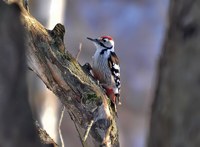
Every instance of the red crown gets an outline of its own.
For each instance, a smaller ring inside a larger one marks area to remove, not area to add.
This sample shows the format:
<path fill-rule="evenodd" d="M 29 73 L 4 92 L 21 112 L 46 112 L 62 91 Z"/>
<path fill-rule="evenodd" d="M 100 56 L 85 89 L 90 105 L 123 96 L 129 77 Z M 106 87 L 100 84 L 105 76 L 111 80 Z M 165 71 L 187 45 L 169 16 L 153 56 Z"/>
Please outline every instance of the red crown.
<path fill-rule="evenodd" d="M 100 38 L 106 38 L 110 40 L 113 40 L 114 41 L 111 37 L 107 36 L 103 36 Z"/>

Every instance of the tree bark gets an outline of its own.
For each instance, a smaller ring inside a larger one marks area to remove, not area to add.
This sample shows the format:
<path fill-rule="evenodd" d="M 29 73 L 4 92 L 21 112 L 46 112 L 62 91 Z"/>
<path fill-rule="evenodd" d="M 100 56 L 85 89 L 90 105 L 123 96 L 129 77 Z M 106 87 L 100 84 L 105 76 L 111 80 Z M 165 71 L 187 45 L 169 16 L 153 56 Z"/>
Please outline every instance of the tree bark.
<path fill-rule="evenodd" d="M 110 101 L 107 97 L 103 89 L 98 85 L 90 74 L 88 70 L 87 71 L 88 66 L 82 67 L 71 54 L 67 51 L 63 41 L 64 37 L 65 29 L 63 25 L 57 24 L 53 30 L 48 30 L 43 26 L 36 20 L 23 8 L 21 3 L 17 2 L 20 6 L 22 11 L 21 16 L 21 21 L 26 31 L 27 37 L 27 48 L 26 52 L 27 60 L 29 66 L 41 79 L 52 92 L 59 98 L 63 105 L 67 108 L 70 115 L 76 127 L 83 146 L 86 147 L 93 147 L 102 146 L 111 147 L 109 146 L 118 147 L 119 145 L 118 134 L 118 130 L 116 124 L 115 115 L 110 107 Z"/>
<path fill-rule="evenodd" d="M 149 141 L 148 146 L 151 147 L 195 147 L 200 146 L 200 76 L 200 40 L 199 42 L 200 34 L 199 32 L 200 28 L 200 1 L 190 0 L 171 0 L 169 11 L 169 27 L 168 27 L 159 66 L 159 72 L 158 83 L 156 92 L 155 97 L 152 108 L 152 115 L 150 129 Z"/>

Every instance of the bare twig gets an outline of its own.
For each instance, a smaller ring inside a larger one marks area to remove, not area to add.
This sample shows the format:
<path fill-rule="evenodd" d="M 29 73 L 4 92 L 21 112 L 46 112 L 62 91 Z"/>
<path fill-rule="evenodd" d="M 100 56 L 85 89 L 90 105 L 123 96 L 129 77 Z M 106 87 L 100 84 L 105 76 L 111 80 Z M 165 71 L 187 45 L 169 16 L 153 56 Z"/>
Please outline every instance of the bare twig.
<path fill-rule="evenodd" d="M 94 122 L 94 120 L 90 120 L 92 121 L 87 125 L 86 130 L 84 134 L 84 137 L 82 139 L 83 142 L 85 142 L 88 136 L 89 132 L 90 131 L 92 126 Z"/>
<path fill-rule="evenodd" d="M 64 143 L 61 131 L 61 125 L 63 117 L 65 111 L 65 107 L 66 106 L 62 105 L 61 115 L 59 123 L 59 128 L 58 128 L 61 142 L 62 146 L 63 147 L 64 147 Z"/>
<path fill-rule="evenodd" d="M 81 51 L 82 43 L 80 43 L 79 47 L 79 51 L 76 56 L 76 61 L 78 61 L 78 58 Z"/>

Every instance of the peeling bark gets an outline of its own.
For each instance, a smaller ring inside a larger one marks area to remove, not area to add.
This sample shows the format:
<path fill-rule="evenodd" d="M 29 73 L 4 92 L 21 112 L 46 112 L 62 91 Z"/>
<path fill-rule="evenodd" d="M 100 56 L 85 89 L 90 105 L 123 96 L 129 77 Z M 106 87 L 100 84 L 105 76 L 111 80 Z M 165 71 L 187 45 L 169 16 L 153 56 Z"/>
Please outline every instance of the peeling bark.
<path fill-rule="evenodd" d="M 148 147 L 195 147 L 200 146 L 200 131 L 199 127 L 200 121 L 200 85 L 199 81 L 200 75 L 200 40 L 199 42 L 200 34 L 199 32 L 200 28 L 200 1 L 190 0 L 171 0 L 169 12 L 169 27 L 167 31 L 162 54 L 159 67 L 159 76 L 156 94 L 154 102 L 152 108 L 152 114 L 150 130 L 149 142 Z"/>
<path fill-rule="evenodd" d="M 98 85 L 90 74 L 87 70 L 80 65 L 76 60 L 66 49 L 63 41 L 65 32 L 65 27 L 61 24 L 57 24 L 53 30 L 48 30 L 45 28 L 23 8 L 21 3 L 17 3 L 21 6 L 22 13 L 21 14 L 21 21 L 26 31 L 27 37 L 27 48 L 26 52 L 27 60 L 29 66 L 40 78 L 46 85 L 59 99 L 62 103 L 67 109 L 77 129 L 80 138 L 84 147 L 93 147 L 102 146 L 111 147 L 109 146 L 118 147 L 119 145 L 118 134 L 118 130 L 116 124 L 115 115 L 110 107 L 110 101 L 107 97 L 103 89 Z M 90 125 L 93 120 L 94 122 L 92 125 L 87 138 L 86 141 L 82 141 L 87 131 L 88 126 Z"/>

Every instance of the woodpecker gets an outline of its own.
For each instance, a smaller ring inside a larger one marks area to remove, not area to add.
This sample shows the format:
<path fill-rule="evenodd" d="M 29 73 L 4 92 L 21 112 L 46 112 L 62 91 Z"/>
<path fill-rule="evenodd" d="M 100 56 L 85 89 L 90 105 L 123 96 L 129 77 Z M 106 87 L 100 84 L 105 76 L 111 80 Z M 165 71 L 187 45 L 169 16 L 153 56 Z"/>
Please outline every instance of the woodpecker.
<path fill-rule="evenodd" d="M 93 62 L 92 71 L 94 78 L 95 78 L 99 81 L 102 86 L 106 91 L 107 96 L 110 98 L 112 106 L 113 105 L 114 105 L 114 109 L 116 116 L 117 114 L 116 104 L 121 104 L 120 99 L 120 85 L 121 87 L 120 80 L 120 67 L 118 58 L 114 51 L 114 41 L 111 37 L 107 36 L 102 36 L 102 37 L 95 39 L 94 39 L 87 37 L 87 39 L 92 40 L 97 49 L 93 57 Z"/>

